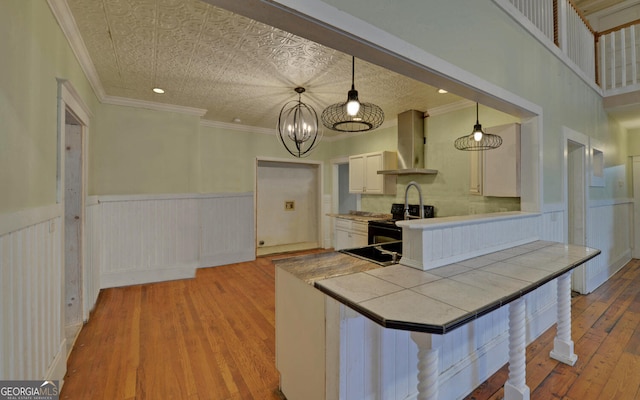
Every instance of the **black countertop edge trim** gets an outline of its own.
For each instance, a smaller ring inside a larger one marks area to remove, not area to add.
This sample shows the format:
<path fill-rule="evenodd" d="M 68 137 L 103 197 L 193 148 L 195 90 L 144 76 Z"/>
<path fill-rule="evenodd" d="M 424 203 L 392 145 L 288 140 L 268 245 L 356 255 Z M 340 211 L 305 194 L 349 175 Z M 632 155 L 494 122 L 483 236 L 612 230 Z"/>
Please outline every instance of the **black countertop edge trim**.
<path fill-rule="evenodd" d="M 377 314 L 372 312 L 356 303 L 349 300 L 319 285 L 315 282 L 314 287 L 329 296 L 351 308 L 376 323 L 386 328 L 415 332 L 419 332 L 442 335 L 450 332 L 508 304 L 572 270 L 599 255 L 602 252 L 598 249 L 597 252 L 555 273 L 548 278 L 530 285 L 517 292 L 512 295 L 503 297 L 499 300 L 489 304 L 474 313 L 468 313 L 442 325 L 434 325 L 392 320 L 388 320 Z"/>

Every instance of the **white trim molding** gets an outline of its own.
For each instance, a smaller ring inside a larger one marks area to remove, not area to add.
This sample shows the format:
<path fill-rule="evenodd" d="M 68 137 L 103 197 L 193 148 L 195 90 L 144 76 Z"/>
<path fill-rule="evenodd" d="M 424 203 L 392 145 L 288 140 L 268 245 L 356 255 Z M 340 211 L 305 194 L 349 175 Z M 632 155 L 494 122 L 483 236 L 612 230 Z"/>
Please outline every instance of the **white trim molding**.
<path fill-rule="evenodd" d="M 156 111 L 180 113 L 200 117 L 204 116 L 208 110 L 198 108 L 188 107 L 156 102 L 113 96 L 105 95 L 100 99 L 102 103 L 106 104 L 123 106 L 127 107 L 142 108 Z"/>

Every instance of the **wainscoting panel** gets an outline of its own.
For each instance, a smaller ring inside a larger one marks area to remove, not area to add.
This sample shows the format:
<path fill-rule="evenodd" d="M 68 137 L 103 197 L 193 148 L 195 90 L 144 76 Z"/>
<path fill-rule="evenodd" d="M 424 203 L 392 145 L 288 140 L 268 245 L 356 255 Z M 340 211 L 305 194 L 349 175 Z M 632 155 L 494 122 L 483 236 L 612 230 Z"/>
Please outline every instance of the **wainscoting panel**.
<path fill-rule="evenodd" d="M 220 195 L 204 197 L 199 200 L 200 208 L 200 224 L 201 234 L 199 267 L 209 267 L 247 261 L 255 259 L 255 231 L 254 200 L 252 193 L 241 193 L 237 194 Z"/>
<path fill-rule="evenodd" d="M 186 198 L 174 196 L 129 196 L 100 197 L 102 222 L 101 274 L 100 283 L 102 288 L 193 277 L 198 264 L 199 246 L 198 200 L 194 198 Z"/>
<path fill-rule="evenodd" d="M 12 226 L 16 230 L 0 233 L 0 296 L 1 304 L 0 347 L 0 378 L 14 380 L 47 379 L 63 380 L 66 369 L 66 349 L 64 333 L 63 299 L 62 240 L 62 231 L 61 206 L 54 205 L 9 215 L 0 216 L 0 226 Z"/>
<path fill-rule="evenodd" d="M 631 200 L 623 201 L 609 201 L 590 204 L 587 213 L 587 246 L 601 250 L 601 254 L 586 263 L 586 273 L 587 293 L 592 292 L 627 263 L 631 259 L 633 204 Z"/>
<path fill-rule="evenodd" d="M 198 194 L 119 196 L 99 197 L 99 207 L 94 216 L 99 219 L 101 227 L 97 233 L 102 247 L 93 250 L 99 252 L 100 276 L 100 287 L 104 288 L 195 277 L 196 268 L 247 261 L 255 259 L 255 223 L 253 193 L 239 193 L 235 194 L 216 194 L 204 195 Z"/>
<path fill-rule="evenodd" d="M 553 241 L 561 243 L 565 243 L 564 214 L 564 205 L 554 205 L 556 206 L 546 207 L 542 216 L 541 239 L 544 240 Z"/>
<path fill-rule="evenodd" d="M 88 321 L 90 313 L 96 303 L 100 288 L 100 270 L 102 234 L 101 229 L 101 210 L 96 197 L 89 197 L 86 202 L 85 218 L 86 218 L 84 230 L 85 234 L 84 263 L 85 262 L 83 274 L 84 279 L 83 294 L 83 321 Z"/>

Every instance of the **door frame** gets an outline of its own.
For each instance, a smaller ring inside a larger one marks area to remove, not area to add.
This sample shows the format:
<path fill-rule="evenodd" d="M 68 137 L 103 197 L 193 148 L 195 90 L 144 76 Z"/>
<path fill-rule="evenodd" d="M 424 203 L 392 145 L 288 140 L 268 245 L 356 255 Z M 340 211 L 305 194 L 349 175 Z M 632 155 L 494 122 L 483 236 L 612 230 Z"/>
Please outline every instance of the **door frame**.
<path fill-rule="evenodd" d="M 571 224 L 569 217 L 571 204 L 569 204 L 569 153 L 570 143 L 574 143 L 582 148 L 582 158 L 578 172 L 581 176 L 583 183 L 582 189 L 574 193 L 582 197 L 582 210 L 579 210 L 582 218 L 584 235 L 583 240 L 583 245 L 587 246 L 588 232 L 587 210 L 588 208 L 588 184 L 589 137 L 583 134 L 563 126 L 563 175 L 564 219 L 563 242 L 569 244 L 569 231 Z M 572 289 L 583 294 L 587 292 L 586 265 L 584 264 L 573 270 L 572 279 Z"/>
<path fill-rule="evenodd" d="M 349 164 L 349 157 L 341 157 L 339 158 L 331 159 L 330 162 L 332 169 L 332 189 L 331 212 L 334 213 L 339 213 L 339 165 Z M 360 210 L 361 204 L 361 194 L 355 194 L 356 196 L 357 209 Z"/>
<path fill-rule="evenodd" d="M 257 241 L 258 231 L 258 209 L 257 205 L 258 201 L 258 170 L 260 162 L 273 162 L 285 164 L 306 165 L 315 167 L 317 171 L 317 197 L 316 201 L 317 205 L 317 219 L 318 223 L 317 232 L 317 241 L 319 247 L 324 247 L 323 232 L 323 192 L 324 182 L 323 175 L 324 163 L 321 161 L 304 160 L 270 157 L 258 156 L 255 161 L 254 180 L 254 245 L 256 257 L 258 249 Z"/>
<path fill-rule="evenodd" d="M 61 246 L 62 252 L 61 256 L 63 265 L 66 269 L 65 238 L 65 200 L 64 195 L 66 186 L 65 177 L 65 155 L 66 116 L 67 112 L 71 113 L 76 121 L 82 126 L 80 137 L 82 145 L 80 160 L 81 170 L 80 177 L 81 194 L 80 205 L 80 227 L 78 253 L 80 262 L 79 271 L 80 278 L 78 282 L 79 286 L 78 300 L 83 323 L 88 320 L 91 306 L 85 303 L 88 297 L 86 292 L 87 288 L 86 254 L 85 250 L 86 242 L 85 224 L 86 220 L 86 200 L 88 193 L 88 132 L 92 113 L 68 79 L 58 78 L 58 101 L 57 110 L 58 116 L 57 139 L 58 148 L 57 167 L 57 191 L 56 195 L 57 203 L 62 205 L 61 214 Z M 62 310 L 62 320 L 66 322 L 66 302 L 65 295 L 66 281 L 62 290 L 61 306 Z"/>

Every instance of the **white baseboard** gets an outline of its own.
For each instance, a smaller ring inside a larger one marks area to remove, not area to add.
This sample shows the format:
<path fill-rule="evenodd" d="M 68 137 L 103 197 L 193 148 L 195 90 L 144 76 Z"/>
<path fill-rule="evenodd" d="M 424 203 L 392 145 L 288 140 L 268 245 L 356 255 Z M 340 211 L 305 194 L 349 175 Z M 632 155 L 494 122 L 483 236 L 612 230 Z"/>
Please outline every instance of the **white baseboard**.
<path fill-rule="evenodd" d="M 255 252 L 254 248 L 249 250 L 247 250 L 236 252 L 224 253 L 220 253 L 212 256 L 204 257 L 200 260 L 198 268 L 203 268 L 212 267 L 242 262 L 253 261 L 256 259 Z"/>
<path fill-rule="evenodd" d="M 617 260 L 616 260 L 600 273 L 591 279 L 587 283 L 587 294 L 592 292 L 595 290 L 626 265 L 632 258 L 631 249 L 629 249 L 620 255 Z"/>
<path fill-rule="evenodd" d="M 101 289 L 157 282 L 184 279 L 190 279 L 194 278 L 197 265 L 194 263 L 169 268 L 146 270 L 129 271 L 101 273 L 100 278 L 100 285 Z"/>
<path fill-rule="evenodd" d="M 66 374 L 67 356 L 67 343 L 66 338 L 63 338 L 62 342 L 60 343 L 58 351 L 55 356 L 52 362 L 49 366 L 43 379 L 46 380 L 58 380 L 59 384 L 58 391 L 62 388 L 64 382 L 64 378 Z"/>

